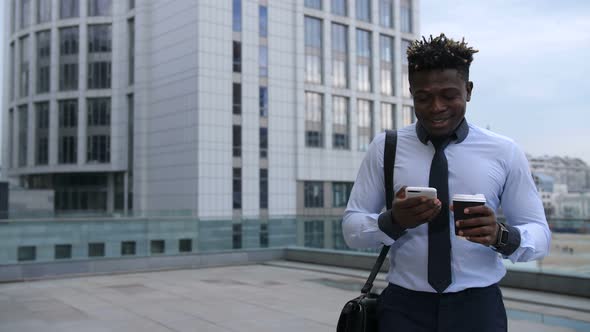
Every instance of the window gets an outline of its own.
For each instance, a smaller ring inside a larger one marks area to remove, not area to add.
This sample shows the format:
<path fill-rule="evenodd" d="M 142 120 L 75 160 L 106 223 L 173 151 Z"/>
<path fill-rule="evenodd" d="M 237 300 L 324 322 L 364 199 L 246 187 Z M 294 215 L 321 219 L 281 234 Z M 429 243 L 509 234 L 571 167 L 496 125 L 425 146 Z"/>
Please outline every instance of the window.
<path fill-rule="evenodd" d="M 13 34 L 15 30 L 15 29 L 16 9 L 15 0 L 11 0 L 10 3 L 10 15 L 8 15 L 10 18 L 10 23 L 9 21 L 10 27 L 10 34 Z"/>
<path fill-rule="evenodd" d="M 261 248 L 268 248 L 269 246 L 269 241 L 268 234 L 269 236 L 268 226 L 268 222 L 261 221 L 260 225 L 259 242 Z"/>
<path fill-rule="evenodd" d="M 136 253 L 136 242 L 134 241 L 123 241 L 121 244 L 121 254 L 122 256 L 135 255 Z"/>
<path fill-rule="evenodd" d="M 87 127 L 106 126 L 110 126 L 111 118 L 111 111 L 110 98 L 106 97 L 104 98 L 91 98 L 87 100 L 87 105 L 88 109 L 87 116 Z"/>
<path fill-rule="evenodd" d="M 190 239 L 179 239 L 179 252 L 192 252 L 192 240 Z"/>
<path fill-rule="evenodd" d="M 50 53 L 51 55 L 50 46 L 50 31 L 41 31 L 36 34 L 37 38 L 37 93 L 42 93 L 49 92 L 50 88 Z"/>
<path fill-rule="evenodd" d="M 347 16 L 347 0 L 331 0 L 331 10 L 333 14 L 344 16 Z"/>
<path fill-rule="evenodd" d="M 59 129 L 58 137 L 59 135 L 58 155 L 59 163 L 64 164 L 71 164 L 77 162 L 77 142 L 78 108 L 77 100 L 63 100 L 58 102 L 59 108 Z"/>
<path fill-rule="evenodd" d="M 110 0 L 88 0 L 88 16 L 108 16 L 112 15 L 112 1 Z"/>
<path fill-rule="evenodd" d="M 240 0 L 233 0 L 233 6 L 232 11 L 233 15 L 232 26 L 234 32 L 241 32 L 242 28 L 242 12 L 241 14 L 242 8 L 242 1 Z"/>
<path fill-rule="evenodd" d="M 372 88 L 371 85 L 372 72 L 371 59 L 372 55 L 371 46 L 371 32 L 359 29 L 358 29 L 356 30 L 357 52 L 357 87 L 359 91 L 370 92 Z"/>
<path fill-rule="evenodd" d="M 381 103 L 381 122 L 382 130 L 393 129 L 397 128 L 396 127 L 395 120 L 394 105 L 389 103 Z"/>
<path fill-rule="evenodd" d="M 59 73 L 60 87 L 60 91 L 71 90 L 78 90 L 78 72 L 79 32 L 78 27 L 69 27 L 59 29 L 60 37 L 60 75 Z"/>
<path fill-rule="evenodd" d="M 305 16 L 305 82 L 321 84 L 323 80 L 322 79 L 322 21 L 318 19 Z"/>
<path fill-rule="evenodd" d="M 14 43 L 10 43 L 10 58 L 9 79 L 9 84 L 8 82 L 10 99 L 12 102 L 15 98 L 15 48 Z"/>
<path fill-rule="evenodd" d="M 304 247 L 320 248 L 324 248 L 324 225 L 323 221 L 319 220 L 312 221 L 304 221 Z"/>
<path fill-rule="evenodd" d="M 29 26 L 31 22 L 30 23 L 31 13 L 31 0 L 20 0 L 20 5 L 21 5 L 20 9 L 20 13 L 21 17 L 20 24 L 21 29 Z"/>
<path fill-rule="evenodd" d="M 306 147 L 322 147 L 323 145 L 322 135 L 323 129 L 323 95 L 311 92 L 305 92 L 305 117 L 306 139 Z"/>
<path fill-rule="evenodd" d="M 324 207 L 323 192 L 323 183 L 315 181 L 305 181 L 304 184 L 304 207 L 309 208 L 315 208 L 313 207 L 319 208 Z"/>
<path fill-rule="evenodd" d="M 22 105 L 18 107 L 18 141 L 19 146 L 18 153 L 18 163 L 19 167 L 23 167 L 27 166 L 28 142 L 28 109 L 27 105 Z"/>
<path fill-rule="evenodd" d="M 379 7 L 380 17 L 380 25 L 381 25 L 388 28 L 394 28 L 393 21 L 393 0 L 379 0 L 379 4 L 380 8 Z"/>
<path fill-rule="evenodd" d="M 409 82 L 408 66 L 408 62 L 406 54 L 406 52 L 410 45 L 410 41 L 406 40 L 402 40 L 401 42 L 402 62 L 401 60 L 402 66 L 402 77 L 401 81 L 402 85 L 402 96 L 408 98 L 412 97 L 411 96 Z"/>
<path fill-rule="evenodd" d="M 233 41 L 233 72 L 237 73 L 241 73 L 241 42 L 237 41 Z"/>
<path fill-rule="evenodd" d="M 268 77 L 268 47 L 265 45 L 260 45 L 259 48 L 259 73 L 260 77 Z"/>
<path fill-rule="evenodd" d="M 63 19 L 70 18 L 79 17 L 79 1 L 77 0 L 60 0 L 60 18 Z"/>
<path fill-rule="evenodd" d="M 104 257 L 105 255 L 105 243 L 89 243 L 88 246 L 88 256 L 91 257 Z"/>
<path fill-rule="evenodd" d="M 8 130 L 9 131 L 8 136 L 8 163 L 9 167 L 15 167 L 14 148 L 14 118 L 15 116 L 13 108 L 9 109 Z"/>
<path fill-rule="evenodd" d="M 348 99 L 344 97 L 334 96 L 332 101 L 333 115 L 333 147 L 336 149 L 349 149 L 349 104 Z"/>
<path fill-rule="evenodd" d="M 401 31 L 407 33 L 411 33 L 412 31 L 412 0 L 400 0 L 400 18 L 401 22 L 400 27 Z"/>
<path fill-rule="evenodd" d="M 135 0 L 129 0 L 128 2 L 128 6 L 129 10 L 131 10 L 135 8 Z"/>
<path fill-rule="evenodd" d="M 29 95 L 29 80 L 30 74 L 29 70 L 30 62 L 30 37 L 26 36 L 20 39 L 20 55 L 21 59 L 20 70 L 20 97 L 25 97 Z"/>
<path fill-rule="evenodd" d="M 268 169 L 260 169 L 259 175 L 260 187 L 260 195 L 259 199 L 260 205 L 260 209 L 267 209 L 268 207 Z"/>
<path fill-rule="evenodd" d="M 372 102 L 368 100 L 361 100 L 360 98 L 357 102 L 358 126 L 359 151 L 366 151 L 371 141 L 372 137 Z"/>
<path fill-rule="evenodd" d="M 333 23 L 332 26 L 332 60 L 333 82 L 334 87 L 344 88 L 348 88 L 348 30 L 346 26 Z"/>
<path fill-rule="evenodd" d="M 36 142 L 37 140 L 36 149 L 36 165 L 48 165 L 49 144 L 48 140 L 49 136 L 49 102 L 41 102 L 35 104 L 36 112 Z"/>
<path fill-rule="evenodd" d="M 165 251 L 165 241 L 163 240 L 151 240 L 150 243 L 150 250 L 151 254 L 163 254 Z"/>
<path fill-rule="evenodd" d="M 268 128 L 262 126 L 259 130 L 260 134 L 259 141 L 260 154 L 260 158 L 267 158 L 268 154 Z"/>
<path fill-rule="evenodd" d="M 89 135 L 87 138 L 87 162 L 92 163 L 90 162 L 107 163 L 110 161 L 110 135 Z"/>
<path fill-rule="evenodd" d="M 105 25 L 92 25 L 88 27 L 88 89 L 105 89 L 111 87 L 111 26 L 107 24 Z"/>
<path fill-rule="evenodd" d="M 239 115 L 241 112 L 242 97 L 241 96 L 241 84 L 239 83 L 233 83 L 232 93 L 233 105 L 233 114 Z"/>
<path fill-rule="evenodd" d="M 239 125 L 233 125 L 233 157 L 241 157 L 241 126 Z"/>
<path fill-rule="evenodd" d="M 129 37 L 128 46 L 129 68 L 128 66 L 128 77 L 129 85 L 135 84 L 134 83 L 134 71 L 135 39 L 135 28 L 134 19 L 129 19 L 128 22 Z"/>
<path fill-rule="evenodd" d="M 242 193 L 241 168 L 233 168 L 232 186 L 233 198 L 233 209 L 241 209 L 242 207 Z"/>
<path fill-rule="evenodd" d="M 261 117 L 268 117 L 268 87 L 264 86 L 259 87 L 259 112 Z"/>
<path fill-rule="evenodd" d="M 370 5 L 371 0 L 356 0 L 356 15 L 357 19 L 368 22 L 372 21 L 371 20 L 371 3 Z"/>
<path fill-rule="evenodd" d="M 51 21 L 52 7 L 52 1 L 50 0 L 37 0 L 37 21 L 38 23 L 42 23 Z"/>
<path fill-rule="evenodd" d="M 26 261 L 34 261 L 36 258 L 36 247 L 34 246 L 19 246 L 18 248 L 17 259 L 19 262 Z"/>
<path fill-rule="evenodd" d="M 384 35 L 380 35 L 380 61 L 381 87 L 381 93 L 385 95 L 393 95 L 394 89 L 394 80 L 393 43 L 393 37 L 388 36 Z"/>
<path fill-rule="evenodd" d="M 59 244 L 54 246 L 54 258 L 57 259 L 68 259 L 72 257 L 72 245 L 70 244 Z"/>
<path fill-rule="evenodd" d="M 261 6 L 263 5 L 259 6 L 259 37 L 263 38 L 267 38 L 268 34 L 268 7 L 266 6 Z"/>
<path fill-rule="evenodd" d="M 404 105 L 403 104 L 402 109 L 401 118 L 402 126 L 406 126 L 412 124 L 414 119 L 414 110 L 412 106 Z"/>
<path fill-rule="evenodd" d="M 322 8 L 321 4 L 322 0 L 305 0 L 305 7 L 310 8 L 321 10 Z"/>
<path fill-rule="evenodd" d="M 242 224 L 237 223 L 233 223 L 235 224 L 232 224 L 232 249 L 241 249 L 242 247 Z"/>
<path fill-rule="evenodd" d="M 349 197 L 354 183 L 344 182 L 336 182 L 332 184 L 333 194 L 333 207 L 346 207 Z"/>

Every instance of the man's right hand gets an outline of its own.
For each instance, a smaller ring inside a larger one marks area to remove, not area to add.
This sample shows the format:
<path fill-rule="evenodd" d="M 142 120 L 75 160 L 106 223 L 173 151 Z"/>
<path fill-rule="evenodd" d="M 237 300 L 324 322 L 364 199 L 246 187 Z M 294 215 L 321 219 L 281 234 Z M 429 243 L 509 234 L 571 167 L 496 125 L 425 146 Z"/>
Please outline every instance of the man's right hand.
<path fill-rule="evenodd" d="M 393 221 L 405 229 L 414 228 L 433 219 L 440 213 L 442 204 L 439 199 L 432 199 L 425 197 L 416 197 L 406 198 L 405 191 L 407 186 L 403 186 L 396 194 L 393 203 L 392 211 Z"/>

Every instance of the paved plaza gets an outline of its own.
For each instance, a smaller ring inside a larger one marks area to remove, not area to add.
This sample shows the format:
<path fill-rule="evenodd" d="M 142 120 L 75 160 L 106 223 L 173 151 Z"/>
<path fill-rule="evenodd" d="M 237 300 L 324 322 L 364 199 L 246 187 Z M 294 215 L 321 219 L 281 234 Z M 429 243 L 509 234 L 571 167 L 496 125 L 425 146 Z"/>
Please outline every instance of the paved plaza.
<path fill-rule="evenodd" d="M 263 264 L 98 276 L 0 284 L 0 331 L 26 332 L 31 331 L 53 332 L 82 331 L 86 332 L 113 331 L 203 331 L 212 332 L 245 331 L 317 332 L 334 331 L 340 310 L 345 301 L 357 295 L 362 282 L 363 271 L 281 261 Z M 521 290 L 503 289 L 509 314 L 509 331 L 579 331 L 590 324 L 590 300 Z M 377 288 L 385 286 L 382 280 L 376 283 Z M 573 327 L 566 322 L 578 323 Z"/>

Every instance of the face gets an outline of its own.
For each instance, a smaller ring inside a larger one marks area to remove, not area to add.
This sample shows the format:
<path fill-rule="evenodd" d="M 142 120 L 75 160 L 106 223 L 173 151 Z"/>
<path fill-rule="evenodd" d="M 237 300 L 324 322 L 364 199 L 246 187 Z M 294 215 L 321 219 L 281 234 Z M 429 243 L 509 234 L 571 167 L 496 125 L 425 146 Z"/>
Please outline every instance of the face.
<path fill-rule="evenodd" d="M 429 134 L 434 137 L 448 136 L 456 129 L 463 119 L 466 111 L 466 104 L 470 99 L 473 83 L 467 82 L 456 69 L 446 69 L 444 70 L 433 70 L 413 73 L 410 83 L 410 91 L 413 97 L 416 116 L 420 122 Z"/>

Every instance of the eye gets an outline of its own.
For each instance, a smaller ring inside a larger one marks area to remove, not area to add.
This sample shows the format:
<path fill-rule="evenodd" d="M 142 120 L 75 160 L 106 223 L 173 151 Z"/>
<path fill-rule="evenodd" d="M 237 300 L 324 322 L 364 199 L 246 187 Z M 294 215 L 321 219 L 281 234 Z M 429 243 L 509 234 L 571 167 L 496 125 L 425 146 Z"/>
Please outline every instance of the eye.
<path fill-rule="evenodd" d="M 418 94 L 414 96 L 415 103 L 416 102 L 425 103 L 429 101 L 431 99 L 430 95 L 424 94 Z"/>

